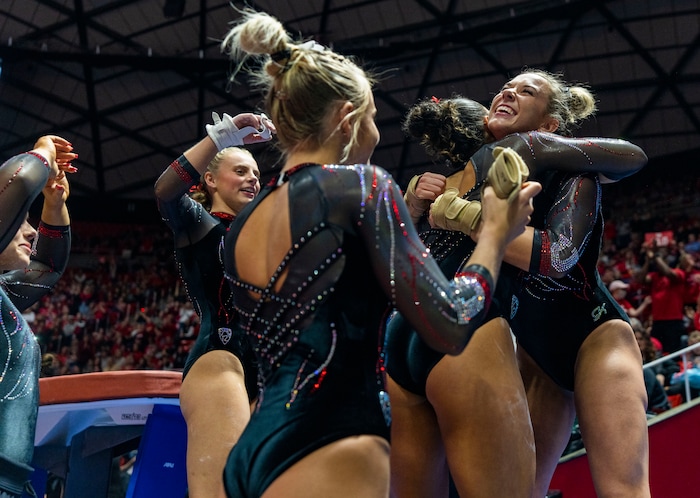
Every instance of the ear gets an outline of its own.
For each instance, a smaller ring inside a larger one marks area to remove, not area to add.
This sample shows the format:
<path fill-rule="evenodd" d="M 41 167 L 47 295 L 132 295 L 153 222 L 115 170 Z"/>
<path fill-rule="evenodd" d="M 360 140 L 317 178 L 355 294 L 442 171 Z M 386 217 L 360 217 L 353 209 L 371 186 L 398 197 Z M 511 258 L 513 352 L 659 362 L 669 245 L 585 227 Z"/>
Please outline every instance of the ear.
<path fill-rule="evenodd" d="M 559 125 L 559 121 L 553 117 L 549 117 L 540 127 L 537 131 L 543 131 L 553 133 L 558 129 Z"/>
<path fill-rule="evenodd" d="M 205 171 L 205 172 L 202 176 L 202 178 L 205 184 L 209 187 L 215 188 L 216 187 L 216 183 L 213 174 L 209 171 Z"/>
<path fill-rule="evenodd" d="M 339 111 L 339 115 L 340 129 L 343 135 L 349 137 L 352 132 L 352 123 L 350 119 L 347 119 L 348 115 L 355 109 L 352 103 L 347 100 L 341 107 Z"/>

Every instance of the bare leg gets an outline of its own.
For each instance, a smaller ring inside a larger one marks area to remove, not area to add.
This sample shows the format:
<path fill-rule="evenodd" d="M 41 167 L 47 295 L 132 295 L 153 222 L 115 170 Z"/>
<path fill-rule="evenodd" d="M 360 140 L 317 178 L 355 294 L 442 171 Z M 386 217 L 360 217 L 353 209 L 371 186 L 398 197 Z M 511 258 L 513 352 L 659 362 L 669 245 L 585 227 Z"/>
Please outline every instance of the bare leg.
<path fill-rule="evenodd" d="M 506 321 L 498 317 L 479 328 L 465 350 L 459 356 L 447 356 L 434 368 L 429 377 L 427 387 L 428 398 L 435 409 L 446 450 L 449 467 L 459 494 L 464 497 L 530 497 L 535 475 L 535 449 L 524 388 L 517 366 L 512 338 Z"/>
<path fill-rule="evenodd" d="M 342 439 L 323 447 L 296 463 L 276 479 L 263 494 L 261 498 L 326 498 L 330 497 L 341 498 L 386 498 L 389 494 L 389 445 L 387 441 L 376 436 L 365 435 Z"/>
<path fill-rule="evenodd" d="M 587 338 L 579 352 L 576 369 L 575 396 L 582 436 L 586 447 L 591 471 L 597 494 L 600 498 L 644 498 L 650 496 L 648 468 L 649 449 L 646 411 L 647 399 L 642 370 L 642 358 L 631 327 L 623 320 L 612 320 L 601 325 Z"/>
<path fill-rule="evenodd" d="M 444 448 L 434 410 L 425 398 L 406 391 L 388 378 L 388 390 L 390 395 L 392 415 L 391 436 L 391 486 L 392 496 L 396 498 L 423 498 L 428 497 L 439 498 L 448 496 L 448 474 Z"/>
<path fill-rule="evenodd" d="M 189 494 L 190 498 L 201 498 L 226 497 L 223 482 L 223 470 L 229 453 L 245 427 L 250 417 L 250 405 L 245 387 L 243 370 L 240 361 L 231 353 L 224 351 L 211 351 L 200 357 L 192 367 L 183 381 L 180 394 L 180 401 L 182 412 L 187 424 L 188 441 L 187 450 L 187 473 Z"/>
<path fill-rule="evenodd" d="M 546 374 L 539 367 L 522 348 L 518 348 L 518 358 L 528 400 L 536 447 L 536 477 L 535 488 L 532 498 L 540 498 L 546 495 L 550 482 L 560 458 L 569 440 L 574 419 L 576 414 L 573 393 L 565 390 L 560 387 Z"/>

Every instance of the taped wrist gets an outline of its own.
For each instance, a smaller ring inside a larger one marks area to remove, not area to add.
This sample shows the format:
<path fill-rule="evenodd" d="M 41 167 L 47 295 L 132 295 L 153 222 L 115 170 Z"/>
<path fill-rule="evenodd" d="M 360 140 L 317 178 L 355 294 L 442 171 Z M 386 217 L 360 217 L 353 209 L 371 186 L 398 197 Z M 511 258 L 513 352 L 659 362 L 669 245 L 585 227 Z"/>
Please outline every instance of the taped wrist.
<path fill-rule="evenodd" d="M 478 201 L 469 201 L 460 197 L 458 189 L 449 188 L 434 201 L 431 207 L 431 214 L 433 225 L 439 228 L 450 230 L 459 231 L 469 235 L 477 229 L 481 216 L 481 203 Z"/>
<path fill-rule="evenodd" d="M 492 186 L 497 196 L 502 199 L 506 199 L 510 202 L 517 196 L 523 182 L 526 181 L 529 175 L 529 169 L 519 154 L 510 148 L 499 147 L 494 148 L 493 154 L 494 160 L 487 174 L 487 183 Z"/>
<path fill-rule="evenodd" d="M 431 201 L 417 198 L 416 193 L 416 187 L 421 175 L 415 175 L 410 181 L 404 195 L 404 199 L 409 209 L 410 214 L 414 220 L 419 219 L 430 206 L 430 202 Z"/>

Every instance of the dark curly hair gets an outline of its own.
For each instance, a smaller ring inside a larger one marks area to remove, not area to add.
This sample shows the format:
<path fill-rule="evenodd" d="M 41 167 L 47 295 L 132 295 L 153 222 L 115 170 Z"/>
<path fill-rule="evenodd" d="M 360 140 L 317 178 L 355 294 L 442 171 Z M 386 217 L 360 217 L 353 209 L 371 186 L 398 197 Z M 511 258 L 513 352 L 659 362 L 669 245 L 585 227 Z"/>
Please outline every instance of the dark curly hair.
<path fill-rule="evenodd" d="M 487 130 L 484 123 L 484 118 L 488 113 L 488 109 L 479 103 L 456 94 L 450 98 L 441 100 L 434 97 L 430 99 L 424 99 L 410 108 L 401 128 L 407 136 L 419 140 L 431 157 L 447 162 L 450 167 L 459 168 L 463 167 L 474 153 L 488 140 Z"/>

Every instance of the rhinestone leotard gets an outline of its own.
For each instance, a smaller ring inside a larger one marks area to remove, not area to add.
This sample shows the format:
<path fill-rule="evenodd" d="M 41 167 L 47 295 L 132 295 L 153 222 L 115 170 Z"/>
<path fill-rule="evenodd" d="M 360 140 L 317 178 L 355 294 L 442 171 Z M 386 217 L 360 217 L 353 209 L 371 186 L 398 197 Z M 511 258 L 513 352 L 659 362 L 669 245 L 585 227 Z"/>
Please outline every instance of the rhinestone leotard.
<path fill-rule="evenodd" d="M 490 300 L 489 274 L 481 275 L 477 267 L 455 280 L 446 280 L 409 223 L 410 218 L 398 187 L 383 169 L 367 165 L 343 166 L 303 165 L 266 188 L 235 220 L 226 238 L 225 267 L 233 286 L 240 325 L 253 339 L 260 361 L 260 395 L 256 410 L 228 460 L 224 476 L 228 496 L 259 497 L 276 477 L 312 451 L 344 437 L 365 433 L 389 439 L 387 398 L 383 388 L 382 331 L 388 310 L 393 303 L 402 310 L 430 342 L 446 351 L 460 351 L 483 316 Z M 293 245 L 265 288 L 259 288 L 239 279 L 233 250 L 240 230 L 267 196 L 286 183 Z M 281 275 L 285 277 L 280 289 L 274 291 Z"/>
<path fill-rule="evenodd" d="M 33 450 L 39 399 L 40 348 L 31 329 L 21 313 L 48 292 L 61 276 L 67 264 L 70 248 L 70 229 L 66 226 L 52 226 L 40 223 L 34 251 L 29 268 L 3 273 L 0 278 L 0 489 L 19 494 L 28 479 Z M 0 200 L 2 204 L 0 219 L 0 252 L 5 250 L 23 222 L 29 207 L 45 185 L 48 178 L 48 170 L 44 160 L 32 154 L 20 154 L 6 161 L 0 168 Z"/>
<path fill-rule="evenodd" d="M 536 229 L 535 248 L 541 248 L 540 253 L 533 253 L 533 260 L 540 260 L 539 264 L 533 261 L 533 267 L 543 268 L 539 273 L 519 272 L 513 285 L 514 296 L 510 324 L 519 344 L 555 382 L 565 389 L 574 391 L 574 369 L 579 349 L 587 337 L 600 325 L 608 320 L 629 319 L 602 283 L 597 267 L 604 224 L 601 209 L 601 191 L 597 177 L 588 174 L 576 176 L 560 172 L 549 172 L 539 177 L 545 189 L 535 200 L 532 224 Z"/>
<path fill-rule="evenodd" d="M 234 334 L 229 324 L 232 319 L 233 307 L 231 289 L 224 278 L 223 261 L 223 239 L 231 220 L 208 213 L 200 203 L 193 200 L 186 192 L 199 181 L 199 174 L 185 157 L 181 156 L 166 169 L 156 183 L 156 196 L 161 217 L 173 232 L 175 241 L 175 256 L 178 272 L 188 297 L 200 319 L 199 333 L 188 355 L 182 377 L 187 375 L 188 371 L 201 355 L 211 350 L 226 350 L 236 356 L 243 365 L 248 396 L 252 400 L 257 393 L 256 379 L 257 371 L 255 356 L 245 334 Z"/>
<path fill-rule="evenodd" d="M 476 184 L 464 197 L 470 200 L 479 200 L 482 187 L 493 159 L 493 149 L 497 146 L 510 147 L 520 154 L 530 168 L 530 179 L 546 182 L 545 191 L 535 198 L 535 206 L 541 211 L 539 224 L 531 223 L 536 229 L 529 273 L 521 272 L 504 262 L 486 321 L 498 316 L 511 320 L 512 328 L 520 332 L 523 342 L 550 375 L 563 385 L 571 386 L 573 363 L 580 344 L 593 329 L 588 313 L 600 305 L 610 312 L 599 316 L 599 322 L 618 317 L 617 308 L 613 303 L 607 304 L 607 291 L 596 286 L 594 268 L 597 255 L 602 219 L 600 212 L 600 186 L 595 172 L 603 172 L 608 179 L 619 180 L 640 170 L 646 163 L 647 157 L 639 147 L 623 140 L 603 138 L 568 138 L 548 133 L 528 132 L 510 135 L 499 141 L 482 147 L 470 160 L 475 172 Z M 387 328 L 386 368 L 394 381 L 413 393 L 424 395 L 427 378 L 433 367 L 444 356 L 427 346 L 400 315 L 394 315 Z M 470 255 L 474 247 L 473 240 L 462 233 L 426 228 L 421 237 L 439 262 L 446 275 L 452 275 L 460 263 Z M 544 305 L 542 300 L 563 299 L 568 292 L 573 304 L 584 315 L 577 320 L 555 313 L 569 308 Z M 554 343 L 565 351 L 556 361 L 560 365 L 555 369 L 545 365 Z M 520 295 L 514 295 L 516 282 L 518 293 L 527 292 L 541 306 L 535 313 L 531 304 L 524 305 Z M 547 332 L 558 334 L 556 342 L 542 336 Z M 533 315 L 546 322 L 537 327 L 533 326 Z M 573 323 L 580 324 L 579 331 L 568 333 Z M 555 168 L 562 173 L 551 172 Z"/>

